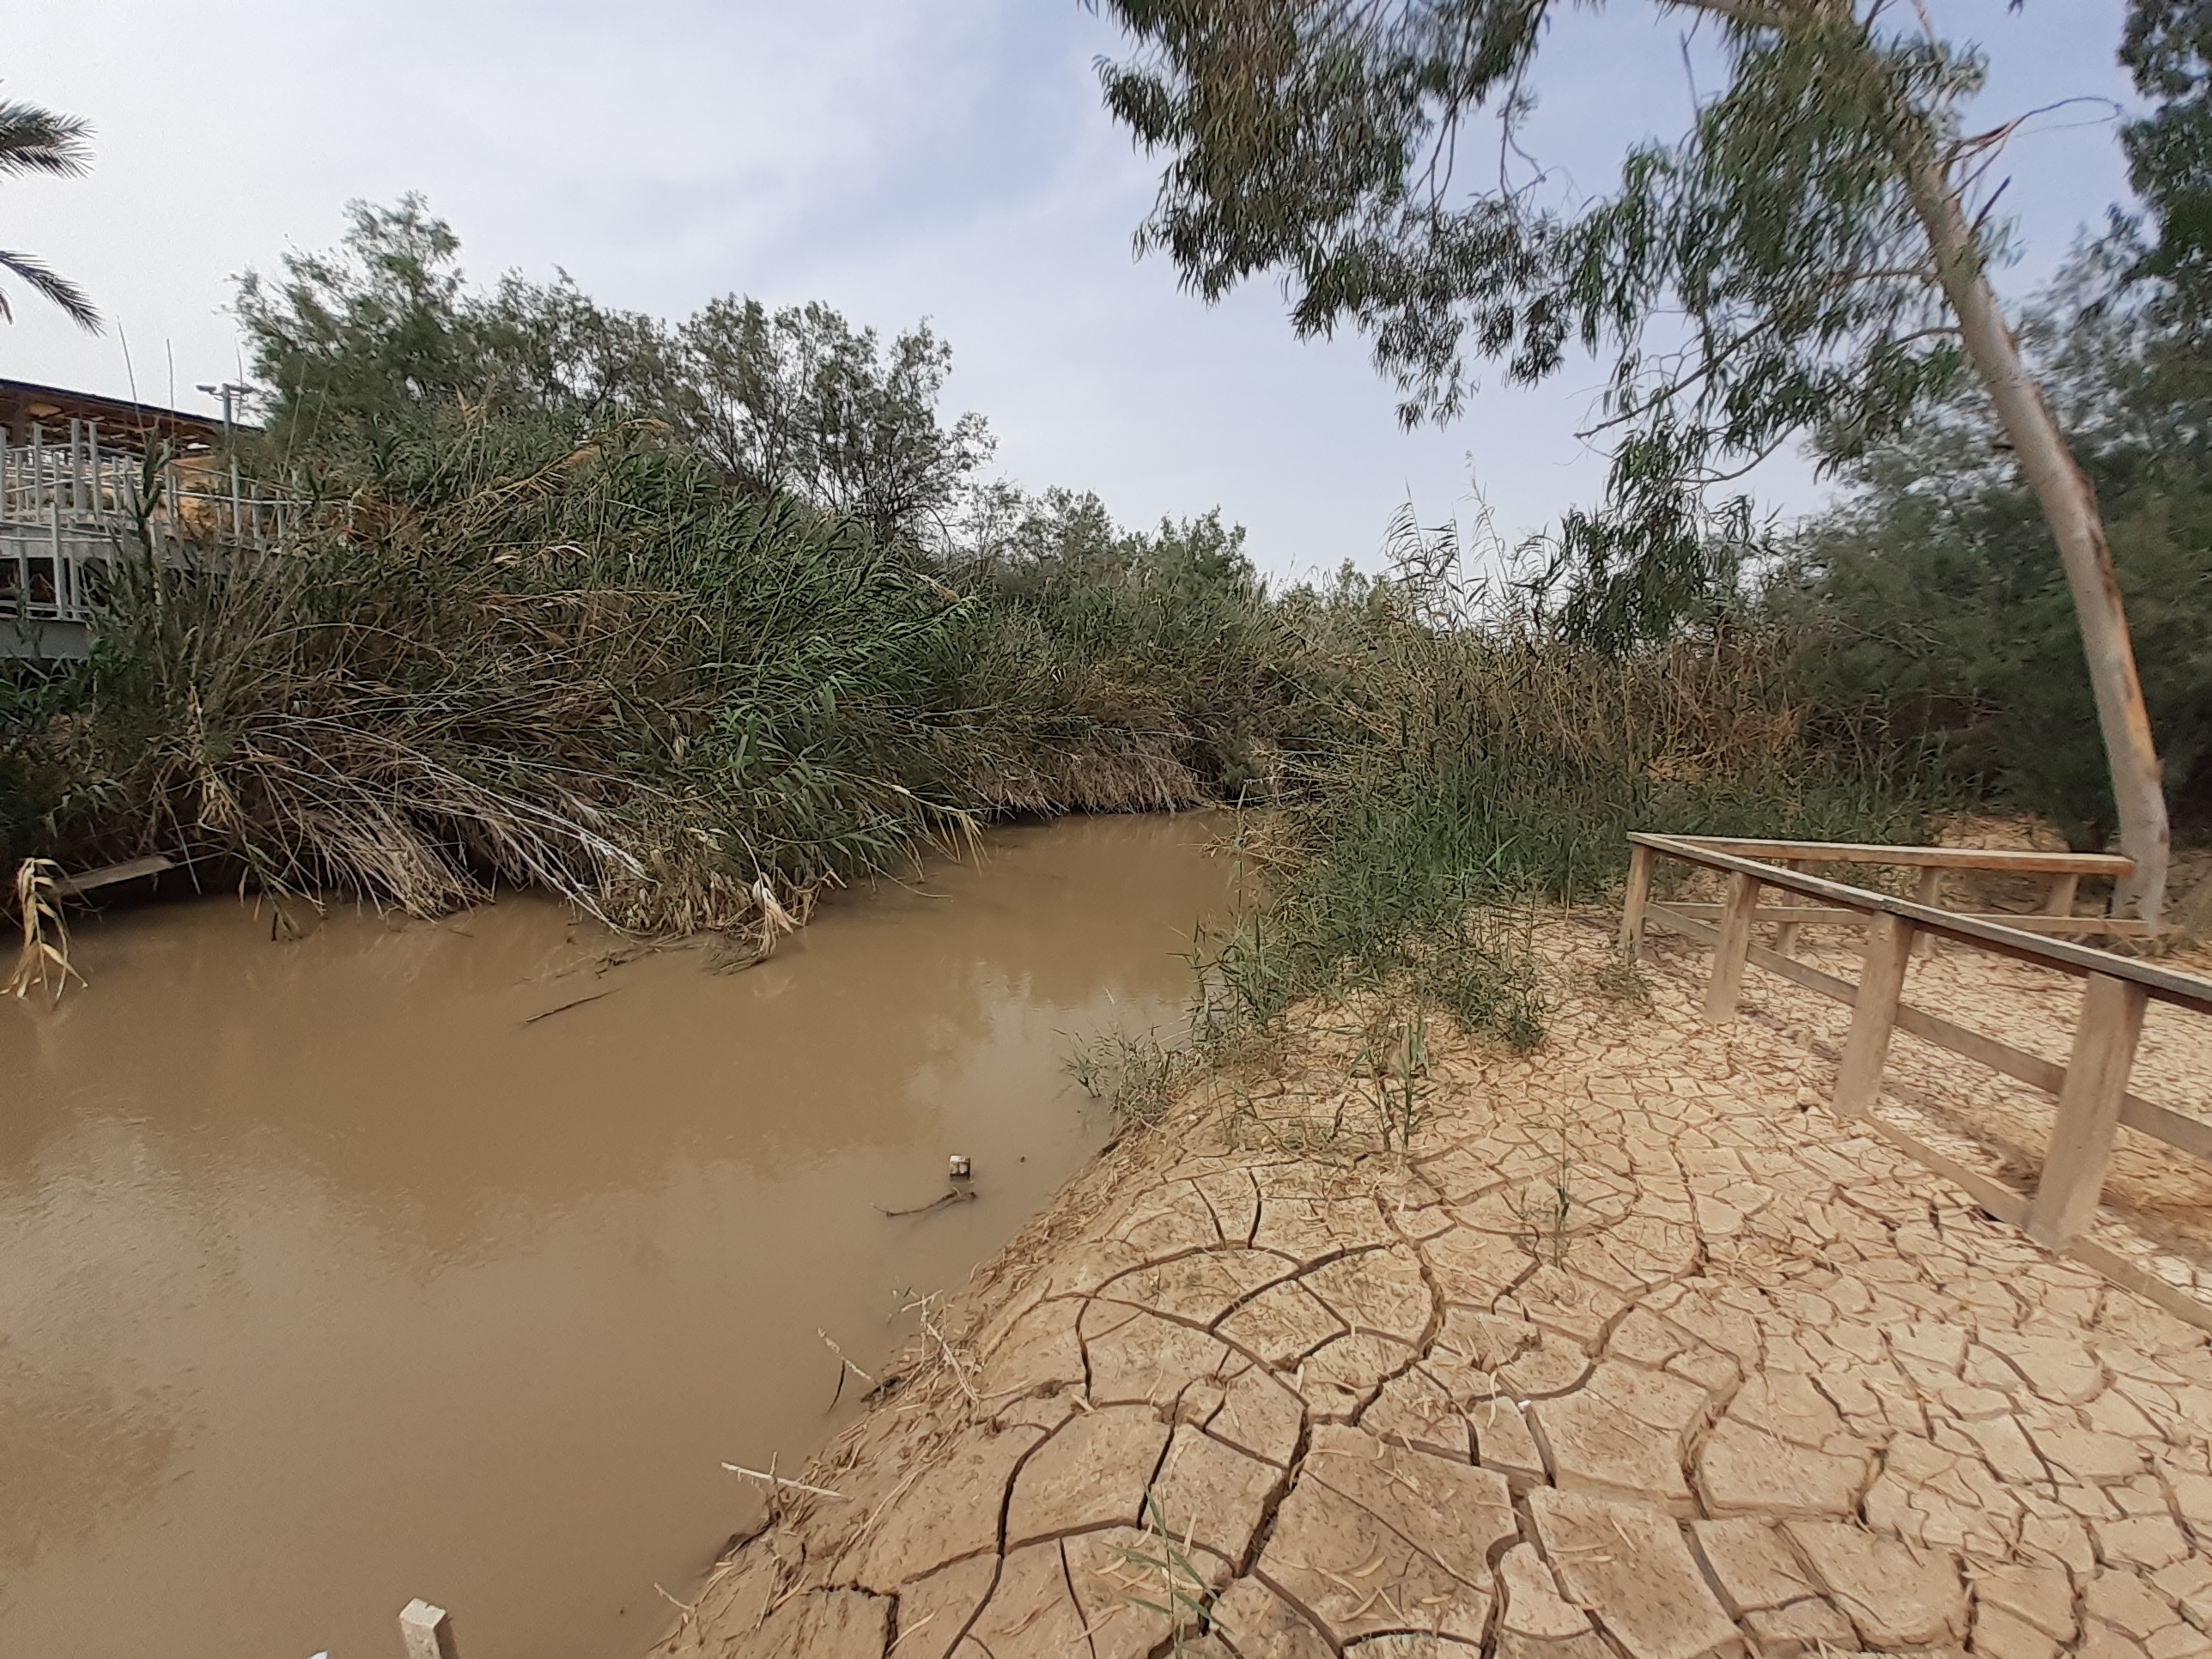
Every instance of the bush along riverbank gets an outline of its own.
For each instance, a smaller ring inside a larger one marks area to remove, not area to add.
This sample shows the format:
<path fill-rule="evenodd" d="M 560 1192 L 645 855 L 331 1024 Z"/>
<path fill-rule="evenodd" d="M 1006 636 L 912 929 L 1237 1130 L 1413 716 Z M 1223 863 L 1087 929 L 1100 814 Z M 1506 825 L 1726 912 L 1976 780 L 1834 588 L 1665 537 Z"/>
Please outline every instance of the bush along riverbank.
<path fill-rule="evenodd" d="M 1461 1024 L 1529 1042 L 1540 1018 L 1502 917 L 1533 898 L 1588 898 L 1617 878 L 1632 826 L 1873 837 L 1909 828 L 1925 801 L 1913 749 L 1887 741 L 1879 707 L 1808 696 L 1790 634 L 1736 594 L 1644 641 L 1591 643 L 1517 589 L 1479 604 L 1451 584 L 1451 549 L 1401 524 L 1391 573 L 1270 589 L 1218 514 L 1129 531 L 1091 495 L 976 483 L 989 435 L 979 417 L 938 418 L 949 352 L 923 328 L 886 343 L 819 307 L 774 313 L 732 298 L 673 328 L 510 277 L 488 295 L 461 283 L 451 234 L 416 204 L 358 210 L 348 246 L 247 283 L 240 304 L 269 393 L 264 428 L 240 437 L 239 465 L 306 501 L 281 548 L 175 562 L 127 547 L 93 656 L 0 678 L 0 857 L 73 871 L 157 854 L 194 866 L 197 879 L 441 913 L 512 885 L 550 891 L 626 930 L 724 933 L 754 954 L 801 922 L 824 889 L 963 846 L 997 815 L 1241 803 L 1266 902 L 1210 947 L 1202 1027 L 1264 1024 L 1317 990 L 1418 973 Z"/>
<path fill-rule="evenodd" d="M 750 499 L 653 428 L 621 424 L 580 441 L 551 423 L 454 418 L 385 453 L 380 469 L 312 516 L 296 545 L 198 570 L 129 558 L 94 656 L 10 684 L 0 758 L 0 823 L 8 856 L 82 867 L 158 853 L 284 892 L 340 892 L 431 915 L 511 885 L 544 889 L 629 930 L 726 930 L 764 950 L 830 886 L 961 845 L 1004 812 L 1157 809 L 1218 799 L 1279 806 L 1262 827 L 1274 919 L 1221 954 L 1233 994 L 1264 1013 L 1338 974 L 1384 972 L 1427 951 L 1481 957 L 1455 929 L 1469 901 L 1591 895 L 1614 877 L 1629 825 L 1873 834 L 1898 811 L 1869 757 L 1791 698 L 1773 641 L 1728 630 L 1624 659 L 1560 642 L 1524 620 L 1439 626 L 1407 582 L 1354 579 L 1271 595 L 1214 519 L 1132 535 L 1077 497 L 1031 504 L 1024 543 L 941 557 L 788 495 Z"/>

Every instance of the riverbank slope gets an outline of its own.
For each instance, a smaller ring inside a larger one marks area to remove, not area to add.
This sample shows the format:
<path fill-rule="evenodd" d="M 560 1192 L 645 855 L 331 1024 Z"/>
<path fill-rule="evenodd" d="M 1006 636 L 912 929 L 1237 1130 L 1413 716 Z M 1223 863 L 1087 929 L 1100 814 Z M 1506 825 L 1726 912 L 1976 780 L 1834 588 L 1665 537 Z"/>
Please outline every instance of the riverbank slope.
<path fill-rule="evenodd" d="M 1725 1028 L 1697 1018 L 1702 954 L 1654 952 L 1647 1001 L 1619 995 L 1601 919 L 1554 919 L 1539 931 L 1551 1036 L 1536 1056 L 1438 1043 L 1426 1116 L 1408 1155 L 1385 1149 L 1346 1033 L 1312 1029 L 1272 1075 L 1224 1076 L 1102 1161 L 932 1325 L 867 1414 L 777 1500 L 767 1526 L 726 1555 L 658 1656 L 1231 1655 L 1265 1659 L 1492 1653 L 1506 1659 L 1683 1659 L 1826 1650 L 1972 1650 L 2000 1659 L 2192 1659 L 2212 1646 L 2212 1358 L 2203 1334 L 1984 1217 L 1945 1182 L 1820 1105 L 1833 1066 L 1785 988 L 1759 987 Z M 2173 1060 L 2201 1078 L 2212 1055 Z"/>

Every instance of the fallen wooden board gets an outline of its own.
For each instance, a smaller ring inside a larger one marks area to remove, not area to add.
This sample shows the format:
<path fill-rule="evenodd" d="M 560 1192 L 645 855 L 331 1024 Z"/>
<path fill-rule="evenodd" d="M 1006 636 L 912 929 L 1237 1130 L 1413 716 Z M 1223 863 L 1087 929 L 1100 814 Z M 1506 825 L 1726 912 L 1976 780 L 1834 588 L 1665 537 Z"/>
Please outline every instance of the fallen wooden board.
<path fill-rule="evenodd" d="M 77 896 L 96 889 L 163 872 L 177 867 L 175 861 L 163 855 L 151 855 L 55 879 L 51 888 L 52 894 L 62 897 Z"/>

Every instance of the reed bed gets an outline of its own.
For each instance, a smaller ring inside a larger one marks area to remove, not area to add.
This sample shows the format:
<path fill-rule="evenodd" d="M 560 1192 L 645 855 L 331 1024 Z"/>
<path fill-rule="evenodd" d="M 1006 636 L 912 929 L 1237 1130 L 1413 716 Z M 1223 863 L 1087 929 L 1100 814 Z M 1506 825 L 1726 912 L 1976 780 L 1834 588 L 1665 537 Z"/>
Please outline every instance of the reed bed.
<path fill-rule="evenodd" d="M 1201 1024 L 1265 1024 L 1304 996 L 1409 980 L 1467 1029 L 1534 1042 L 1541 1016 L 1516 915 L 1533 901 L 1588 899 L 1617 877 L 1627 828 L 1865 836 L 1904 828 L 1918 808 L 1893 745 L 1793 696 L 1783 641 L 1728 629 L 1621 659 L 1571 647 L 1525 616 L 1437 620 L 1410 583 L 1357 580 L 1270 595 L 1215 521 L 1006 562 L 931 553 L 788 498 L 751 499 L 650 422 L 580 436 L 556 422 L 455 410 L 315 474 L 323 496 L 296 547 L 180 567 L 140 555 L 125 560 L 109 623 L 90 661 L 0 683 L 0 854 L 77 868 L 161 853 L 215 880 L 310 897 L 341 893 L 428 916 L 526 886 L 636 933 L 721 932 L 754 957 L 805 921 L 825 889 L 969 843 L 991 817 L 1012 812 L 1154 810 L 1218 800 L 1254 807 L 1240 836 L 1265 897 L 1205 951 Z"/>
<path fill-rule="evenodd" d="M 1919 839 L 1937 803 L 1913 754 L 1881 731 L 1813 706 L 1793 692 L 1786 640 L 1735 627 L 1623 656 L 1602 653 L 1558 639 L 1527 616 L 1491 616 L 1481 625 L 1438 629 L 1387 605 L 1359 630 L 1361 671 L 1344 708 L 1348 732 L 1304 771 L 1294 809 L 1253 821 L 1239 838 L 1264 896 L 1206 946 L 1194 1022 L 1201 1047 L 1279 1027 L 1292 1009 L 1314 1000 L 1395 999 L 1410 1021 L 1441 1008 L 1467 1033 L 1525 1050 L 1541 1041 L 1544 1008 L 1529 942 L 1536 906 L 1603 899 L 1626 870 L 1627 831 L 1662 823 L 1684 833 L 1753 834 L 1814 839 Z"/>

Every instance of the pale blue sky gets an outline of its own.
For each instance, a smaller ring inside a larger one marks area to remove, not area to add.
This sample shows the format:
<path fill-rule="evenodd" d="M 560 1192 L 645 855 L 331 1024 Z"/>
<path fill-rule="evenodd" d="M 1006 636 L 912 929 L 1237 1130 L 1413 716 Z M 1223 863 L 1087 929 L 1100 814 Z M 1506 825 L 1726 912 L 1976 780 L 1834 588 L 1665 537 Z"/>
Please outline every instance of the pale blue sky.
<path fill-rule="evenodd" d="M 0 374 L 125 392 L 125 338 L 141 397 L 204 407 L 192 386 L 238 373 L 229 276 L 337 239 L 344 201 L 422 190 L 461 234 L 471 272 L 568 270 L 604 301 L 674 316 L 732 289 L 777 303 L 819 299 L 890 331 L 927 315 L 957 350 L 948 403 L 986 414 L 1000 440 L 999 470 L 1028 485 L 1094 488 L 1129 521 L 1223 507 L 1271 571 L 1374 562 L 1386 521 L 1410 492 L 1427 519 L 1468 510 L 1471 476 L 1509 537 L 1535 528 L 1595 489 L 1602 466 L 1575 440 L 1598 376 L 1573 371 L 1536 392 L 1486 392 L 1455 425 L 1405 434 L 1358 340 L 1298 343 L 1268 283 L 1210 309 L 1180 292 L 1171 266 L 1130 254 L 1156 174 L 1100 111 L 1093 60 L 1121 49 L 1110 23 L 1071 0 L 73 0 L 66 28 L 48 5 L 0 4 L 5 92 L 88 116 L 98 127 L 96 173 L 88 181 L 10 183 L 0 195 L 0 246 L 34 249 L 86 286 L 122 329 L 88 340 L 24 295 L 0 336 Z M 1680 28 L 1623 0 L 1601 13 L 1571 12 L 1546 54 L 1537 143 L 1581 191 L 1604 189 L 1624 141 L 1680 131 L 1692 98 Z M 1990 50 L 1991 121 L 2068 98 L 2125 98 L 2115 61 L 2122 0 L 1931 0 L 1942 27 Z M 2027 258 L 2006 284 L 2029 288 L 2125 187 L 2108 112 L 2078 106 L 2017 137 L 2005 163 Z M 1806 507 L 1819 493 L 1800 463 L 1784 459 L 1760 479 L 1778 506 Z"/>

